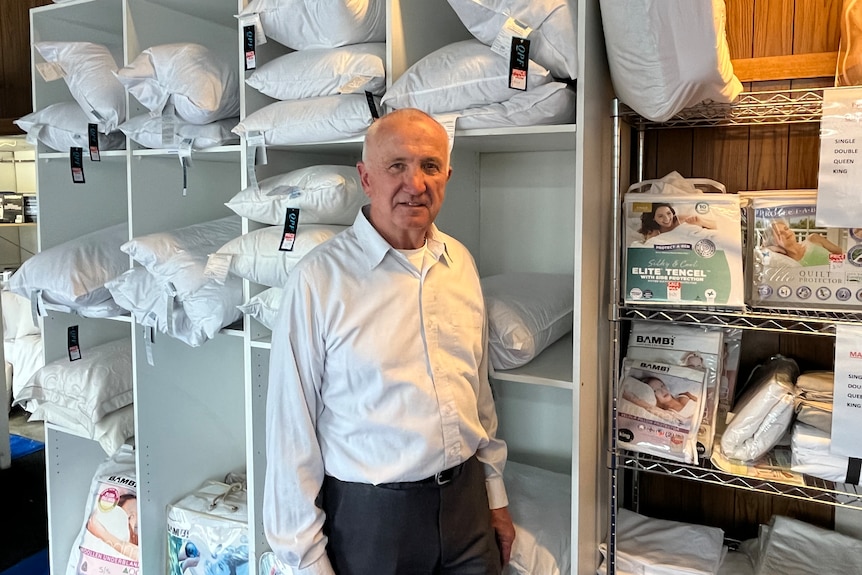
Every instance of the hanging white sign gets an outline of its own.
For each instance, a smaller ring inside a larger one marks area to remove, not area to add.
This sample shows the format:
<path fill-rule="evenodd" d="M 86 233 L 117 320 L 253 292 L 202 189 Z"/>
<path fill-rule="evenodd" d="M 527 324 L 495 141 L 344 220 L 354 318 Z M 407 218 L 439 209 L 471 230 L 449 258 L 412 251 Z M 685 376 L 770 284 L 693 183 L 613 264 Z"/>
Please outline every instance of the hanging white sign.
<path fill-rule="evenodd" d="M 852 228 L 859 227 L 862 222 L 862 87 L 824 89 L 820 135 L 820 155 L 816 221 L 817 226 Z"/>
<path fill-rule="evenodd" d="M 859 439 L 862 434 L 862 326 L 838 325 L 836 329 L 833 408 L 831 440 L 830 453 L 850 457 L 862 458 L 862 443 Z"/>

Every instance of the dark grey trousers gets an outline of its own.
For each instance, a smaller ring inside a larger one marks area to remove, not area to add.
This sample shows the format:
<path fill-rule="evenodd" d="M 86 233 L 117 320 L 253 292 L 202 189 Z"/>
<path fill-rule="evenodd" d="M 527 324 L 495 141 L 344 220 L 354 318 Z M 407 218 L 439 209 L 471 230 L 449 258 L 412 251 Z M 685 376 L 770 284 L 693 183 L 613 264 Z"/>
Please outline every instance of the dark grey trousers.
<path fill-rule="evenodd" d="M 490 514 L 482 464 L 474 456 L 464 464 L 460 474 L 447 484 L 402 484 L 383 486 L 345 482 L 326 476 L 321 494 L 321 505 L 326 514 L 324 531 L 328 538 L 327 553 L 337 575 L 497 575 L 501 574 L 500 553 L 490 521 Z"/>

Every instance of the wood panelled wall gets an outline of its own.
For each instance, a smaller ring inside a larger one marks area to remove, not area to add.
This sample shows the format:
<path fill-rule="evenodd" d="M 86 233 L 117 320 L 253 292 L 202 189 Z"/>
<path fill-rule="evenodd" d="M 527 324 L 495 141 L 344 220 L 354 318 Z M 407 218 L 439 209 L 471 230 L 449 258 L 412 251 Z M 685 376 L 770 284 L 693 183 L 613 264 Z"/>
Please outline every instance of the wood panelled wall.
<path fill-rule="evenodd" d="M 816 123 L 771 126 L 655 130 L 647 134 L 644 178 L 662 177 L 673 169 L 689 177 L 708 177 L 724 183 L 731 194 L 743 190 L 774 190 L 817 187 L 819 127 Z M 722 527 L 729 536 L 742 539 L 757 536 L 757 523 L 767 523 L 773 514 L 788 515 L 830 528 L 833 523 L 833 507 L 645 473 L 641 475 L 638 490 L 641 512 L 652 516 L 694 522 Z M 839 22 L 842 0 L 726 0 L 728 20 L 728 38 L 732 59 L 834 52 L 839 49 Z M 834 339 L 822 336 L 800 336 L 748 330 L 744 334 L 739 387 L 754 366 L 777 352 L 797 359 L 802 369 L 832 368 Z M 826 77 L 750 83 L 744 84 L 746 91 L 793 89 L 832 86 L 835 78 Z"/>
<path fill-rule="evenodd" d="M 22 134 L 23 132 L 11 122 L 32 111 L 29 17 L 29 10 L 34 7 L 50 4 L 52 0 L 0 0 L 0 135 Z"/>

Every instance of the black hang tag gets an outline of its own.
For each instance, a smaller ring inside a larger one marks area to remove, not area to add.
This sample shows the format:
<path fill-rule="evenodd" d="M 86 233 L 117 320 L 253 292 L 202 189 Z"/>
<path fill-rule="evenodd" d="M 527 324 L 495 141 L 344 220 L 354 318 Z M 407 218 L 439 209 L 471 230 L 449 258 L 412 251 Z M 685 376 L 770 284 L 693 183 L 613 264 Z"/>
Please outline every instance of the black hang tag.
<path fill-rule="evenodd" d="M 245 71 L 256 69 L 256 51 L 255 28 L 255 24 L 243 26 L 243 41 L 244 45 L 245 67 Z"/>
<path fill-rule="evenodd" d="M 282 238 L 279 248 L 279 251 L 292 251 L 294 246 L 297 230 L 300 210 L 297 208 L 286 208 L 286 215 Z"/>
<path fill-rule="evenodd" d="M 70 159 L 72 179 L 73 183 L 80 184 L 85 183 L 85 180 L 83 166 L 83 155 L 81 147 L 70 147 Z"/>
<path fill-rule="evenodd" d="M 98 125 L 94 123 L 88 123 L 88 140 L 90 160 L 96 162 L 100 161 L 100 154 L 98 136 Z"/>
<path fill-rule="evenodd" d="M 518 37 L 512 37 L 511 45 L 509 71 L 509 88 L 525 91 L 527 90 L 527 77 L 529 58 L 530 40 Z"/>
<path fill-rule="evenodd" d="M 78 325 L 67 327 L 67 338 L 69 361 L 76 361 L 82 358 L 79 344 L 78 329 Z"/>
<path fill-rule="evenodd" d="M 373 94 L 369 91 L 365 91 L 365 94 L 372 118 L 375 120 L 379 119 L 380 116 L 375 104 Z"/>

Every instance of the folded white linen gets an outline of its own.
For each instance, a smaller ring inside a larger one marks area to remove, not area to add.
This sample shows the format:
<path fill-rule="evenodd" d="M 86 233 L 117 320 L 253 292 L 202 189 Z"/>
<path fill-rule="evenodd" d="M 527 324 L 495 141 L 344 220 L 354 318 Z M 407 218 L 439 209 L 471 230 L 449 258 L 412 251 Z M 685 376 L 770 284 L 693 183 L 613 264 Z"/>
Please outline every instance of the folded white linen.
<path fill-rule="evenodd" d="M 827 574 L 862 575 L 862 541 L 836 532 L 814 526 L 801 521 L 782 516 L 773 516 L 767 535 L 761 535 L 761 550 L 755 570 L 755 575 L 822 575 Z"/>
<path fill-rule="evenodd" d="M 681 522 L 650 518 L 620 507 L 617 513 L 616 570 L 617 575 L 634 574 L 667 575 L 716 575 L 727 551 L 723 544 L 724 532 L 719 528 Z M 607 560 L 607 544 L 602 542 L 599 547 L 601 553 Z M 607 573 L 600 568 L 598 573 Z"/>
<path fill-rule="evenodd" d="M 793 427 L 791 442 L 791 471 L 805 474 L 840 483 L 862 484 L 860 480 L 860 469 L 859 460 L 839 455 L 830 454 L 831 438 L 829 433 L 807 424 L 797 421 Z"/>

